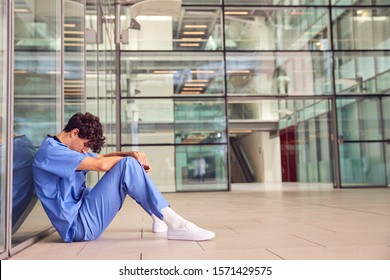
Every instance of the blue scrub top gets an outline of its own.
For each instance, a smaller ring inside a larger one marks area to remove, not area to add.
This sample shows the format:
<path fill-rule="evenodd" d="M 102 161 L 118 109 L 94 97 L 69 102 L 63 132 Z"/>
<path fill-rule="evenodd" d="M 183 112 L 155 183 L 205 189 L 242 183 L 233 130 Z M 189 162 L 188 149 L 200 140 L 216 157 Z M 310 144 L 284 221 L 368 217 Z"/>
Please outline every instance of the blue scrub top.
<path fill-rule="evenodd" d="M 77 168 L 84 159 L 89 156 L 95 157 L 92 153 L 85 154 L 72 150 L 65 145 L 51 137 L 46 137 L 42 143 L 34 158 L 33 167 L 33 174 L 37 194 L 49 218 L 61 237 L 66 242 L 71 242 L 75 235 L 74 231 L 77 215 L 82 203 L 82 199 L 89 193 L 90 189 L 85 187 L 86 171 L 78 171 Z"/>

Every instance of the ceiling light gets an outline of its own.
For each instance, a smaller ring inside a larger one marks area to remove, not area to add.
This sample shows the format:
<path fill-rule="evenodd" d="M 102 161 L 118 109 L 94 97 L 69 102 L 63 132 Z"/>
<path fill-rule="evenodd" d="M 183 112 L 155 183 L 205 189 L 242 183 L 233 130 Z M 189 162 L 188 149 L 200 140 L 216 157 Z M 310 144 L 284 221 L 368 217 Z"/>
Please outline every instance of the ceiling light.
<path fill-rule="evenodd" d="M 64 27 L 69 27 L 67 28 L 71 27 L 69 28 L 75 28 L 76 26 L 76 24 L 71 24 L 67 23 L 69 24 L 64 24 Z"/>
<path fill-rule="evenodd" d="M 252 71 L 248 70 L 227 70 L 227 73 L 232 74 L 248 74 Z"/>
<path fill-rule="evenodd" d="M 201 87 L 199 88 L 194 87 L 188 88 L 185 87 L 181 89 L 184 91 L 200 91 L 204 89 L 204 88 Z"/>
<path fill-rule="evenodd" d="M 64 46 L 74 46 L 78 47 L 81 46 L 79 47 L 84 46 L 84 44 L 70 43 L 64 43 Z"/>
<path fill-rule="evenodd" d="M 216 71 L 210 70 L 191 70 L 192 73 L 199 74 L 212 74 Z"/>
<path fill-rule="evenodd" d="M 187 83 L 183 86 L 188 87 L 204 87 L 207 85 L 205 84 L 201 84 L 197 83 L 193 84 L 189 83 Z"/>
<path fill-rule="evenodd" d="M 184 28 L 192 28 L 196 29 L 199 28 L 200 29 L 207 28 L 207 25 L 185 25 Z"/>
<path fill-rule="evenodd" d="M 15 69 L 14 74 L 25 74 L 28 72 L 25 70 L 16 70 Z"/>
<path fill-rule="evenodd" d="M 84 38 L 80 38 L 70 37 L 66 37 L 65 36 L 64 41 L 84 41 Z"/>
<path fill-rule="evenodd" d="M 204 39 L 202 38 L 188 38 L 184 37 L 186 38 L 181 38 L 181 40 L 186 41 L 200 41 Z"/>
<path fill-rule="evenodd" d="M 179 71 L 171 70 L 154 70 L 153 73 L 158 74 L 177 74 L 178 72 Z"/>
<path fill-rule="evenodd" d="M 203 31 L 186 31 L 182 33 L 185 35 L 203 35 L 206 33 Z"/>
<path fill-rule="evenodd" d="M 206 83 L 209 81 L 206 79 L 195 79 L 193 80 L 187 80 L 187 82 L 192 83 Z"/>
<path fill-rule="evenodd" d="M 202 92 L 198 91 L 182 91 L 181 94 L 199 94 Z"/>
<path fill-rule="evenodd" d="M 250 13 L 247 11 L 225 11 L 224 14 L 227 15 L 247 15 Z"/>
<path fill-rule="evenodd" d="M 19 9 L 15 8 L 14 11 L 14 12 L 19 13 L 28 13 L 31 11 L 27 9 Z"/>
<path fill-rule="evenodd" d="M 64 34 L 71 34 L 84 35 L 84 32 L 82 31 L 64 31 Z"/>
<path fill-rule="evenodd" d="M 180 46 L 185 47 L 198 47 L 201 45 L 198 43 L 180 43 Z"/>

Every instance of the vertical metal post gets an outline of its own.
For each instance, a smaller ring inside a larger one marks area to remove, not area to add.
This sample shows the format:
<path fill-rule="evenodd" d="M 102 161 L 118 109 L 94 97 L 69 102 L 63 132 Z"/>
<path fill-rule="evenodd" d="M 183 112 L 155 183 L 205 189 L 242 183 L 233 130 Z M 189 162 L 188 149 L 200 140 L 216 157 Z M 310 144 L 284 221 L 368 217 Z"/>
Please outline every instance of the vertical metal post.
<path fill-rule="evenodd" d="M 61 0 L 60 6 L 61 4 L 60 13 L 61 13 L 60 24 L 61 41 L 60 54 L 60 102 L 59 115 L 60 121 L 60 125 L 59 129 L 56 130 L 60 131 L 64 126 L 65 110 L 65 100 L 64 87 L 65 69 L 64 62 L 65 64 L 64 41 L 64 37 L 65 9 L 65 5 L 64 0 Z M 58 117 L 58 112 L 57 115 Z"/>
<path fill-rule="evenodd" d="M 9 255 L 12 245 L 12 196 L 13 174 L 13 138 L 14 130 L 13 132 L 14 112 L 14 1 L 8 1 L 7 20 L 7 71 L 7 90 L 6 105 L 7 103 L 6 112 L 6 121 L 5 125 L 6 129 L 6 163 L 5 172 L 6 176 L 5 185 L 5 250 Z"/>
<path fill-rule="evenodd" d="M 333 36 L 333 28 L 332 21 L 333 23 L 332 10 L 330 5 L 328 6 L 329 18 L 329 28 L 330 32 L 329 37 L 331 49 L 330 48 L 331 54 L 331 70 L 332 68 L 331 74 L 332 90 L 333 92 L 331 98 L 331 139 L 332 147 L 333 169 L 333 183 L 335 188 L 341 188 L 340 168 L 339 147 L 338 125 L 337 106 L 336 102 L 337 102 L 336 90 L 335 79 L 335 58 Z"/>
<path fill-rule="evenodd" d="M 223 58 L 224 80 L 224 92 L 225 90 L 224 98 L 225 110 L 226 132 L 226 139 L 227 143 L 226 146 L 227 152 L 226 157 L 227 157 L 226 161 L 227 165 L 226 164 L 227 173 L 228 187 L 228 191 L 231 191 L 231 164 L 230 159 L 231 161 L 230 148 L 229 126 L 229 108 L 227 92 L 227 68 L 226 64 L 227 60 L 226 55 L 225 34 L 225 31 L 223 27 L 222 29 L 222 34 Z M 222 8 L 221 13 L 222 26 L 226 25 L 225 24 L 225 14 L 224 16 L 225 8 L 225 4 L 223 0 L 222 3 Z"/>
<path fill-rule="evenodd" d="M 115 116 L 116 126 L 116 149 L 117 151 L 121 150 L 121 76 L 120 78 L 121 73 L 120 66 L 121 68 L 120 57 L 120 35 L 121 31 L 120 20 L 120 0 L 115 0 L 115 23 L 114 30 L 115 36 L 114 40 L 115 44 L 115 79 L 116 83 L 115 88 L 116 112 Z"/>

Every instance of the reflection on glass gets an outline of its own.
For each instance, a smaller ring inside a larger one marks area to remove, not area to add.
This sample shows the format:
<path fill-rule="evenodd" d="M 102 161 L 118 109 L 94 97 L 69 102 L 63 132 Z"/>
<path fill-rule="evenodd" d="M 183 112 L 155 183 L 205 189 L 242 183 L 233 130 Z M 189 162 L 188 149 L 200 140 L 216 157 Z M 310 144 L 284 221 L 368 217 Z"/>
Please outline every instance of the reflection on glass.
<path fill-rule="evenodd" d="M 390 105 L 390 97 L 386 97 L 382 99 L 382 105 L 383 119 L 383 123 L 384 137 L 385 139 L 390 141 L 390 109 L 389 111 Z M 390 167 L 390 161 L 388 161 L 389 165 Z"/>
<path fill-rule="evenodd" d="M 386 184 L 386 177 L 384 147 L 382 143 L 345 143 L 339 146 L 340 160 L 340 170 L 341 182 L 343 186 L 353 185 L 356 186 L 382 186 Z"/>
<path fill-rule="evenodd" d="M 390 87 L 390 51 L 377 51 L 375 52 L 337 52 L 334 54 L 335 58 L 335 78 L 336 92 L 340 94 L 350 94 L 381 93 L 388 94 Z"/>
<path fill-rule="evenodd" d="M 149 164 L 152 166 L 151 172 L 148 174 L 157 186 L 161 192 L 176 192 L 175 183 L 175 159 L 174 146 L 133 146 L 131 147 L 123 147 L 122 150 L 125 151 L 131 151 L 135 150 L 140 151 L 145 153 L 148 159 Z"/>
<path fill-rule="evenodd" d="M 5 193 L 6 189 L 5 182 L 5 172 L 6 162 L 5 153 L 7 150 L 6 143 L 5 132 L 6 124 L 5 126 L 6 115 L 7 89 L 6 83 L 7 79 L 7 35 L 8 33 L 6 21 L 7 22 L 6 12 L 8 6 L 5 4 L 9 1 L 0 0 L 0 66 L 0 137 L 0 204 L 0 253 L 3 253 L 5 250 Z"/>
<path fill-rule="evenodd" d="M 383 136 L 381 130 L 381 112 L 379 99 L 373 98 L 368 98 L 364 100 L 352 99 L 341 99 L 337 100 L 338 116 L 338 125 L 339 135 L 344 141 L 355 140 L 383 140 Z"/>
<path fill-rule="evenodd" d="M 24 221 L 20 228 L 14 233 L 12 241 L 14 245 L 49 227 L 50 223 L 43 211 L 41 204 L 37 203 L 32 210 L 30 206 L 34 205 L 34 197 L 29 185 L 28 176 L 33 151 L 33 147 L 37 147 L 48 133 L 58 131 L 60 122 L 61 86 L 61 4 L 60 0 L 53 1 L 35 0 L 33 5 L 28 5 L 24 2 L 15 2 L 14 66 L 15 70 L 14 77 L 14 132 L 16 136 L 14 144 L 17 148 L 14 152 L 14 197 L 13 202 L 17 205 L 25 205 L 21 208 L 14 209 L 12 220 L 15 226 L 19 226 L 20 221 Z M 31 214 L 25 219 L 25 214 L 31 210 Z"/>
<path fill-rule="evenodd" d="M 123 97 L 167 97 L 175 95 L 215 95 L 217 94 L 222 95 L 224 91 L 223 55 L 214 53 L 197 53 L 185 52 L 177 53 L 173 52 L 169 53 L 156 53 L 122 53 L 121 60 L 121 85 Z"/>
<path fill-rule="evenodd" d="M 204 145 L 200 146 L 176 146 L 176 179 L 177 191 L 211 190 L 227 190 L 227 180 L 226 145 L 219 145 L 213 146 Z"/>
<path fill-rule="evenodd" d="M 174 118 L 174 105 L 172 99 L 127 99 L 122 101 L 121 130 L 122 144 L 130 144 L 134 145 L 141 144 L 159 144 L 157 143 L 165 144 L 167 143 L 172 144 L 174 140 L 173 124 Z"/>
<path fill-rule="evenodd" d="M 221 7 L 188 7 L 182 6 L 181 10 L 174 14 L 151 15 L 144 9 L 141 14 L 136 14 L 137 9 L 133 9 L 131 4 L 127 6 L 122 6 L 121 24 L 123 28 L 123 33 L 129 40 L 122 40 L 121 50 L 135 50 L 139 51 L 152 50 L 209 50 L 207 51 L 221 50 L 223 46 L 222 42 Z M 134 20 L 135 20 L 137 27 L 134 27 Z M 167 13 L 171 11 L 168 8 Z"/>
<path fill-rule="evenodd" d="M 241 7 L 236 9 L 230 8 L 225 8 L 225 45 L 227 49 L 232 50 L 318 50 L 322 51 L 330 49 L 328 28 L 329 20 L 328 10 L 323 8 L 243 8 Z"/>
<path fill-rule="evenodd" d="M 232 101 L 229 101 L 228 108 L 229 116 L 229 121 L 240 120 L 266 121 L 279 121 L 279 113 L 282 111 L 278 107 L 278 101 L 264 100 L 253 100 L 247 101 L 236 100 Z"/>
<path fill-rule="evenodd" d="M 174 105 L 175 115 L 175 143 L 180 144 L 194 144 L 217 143 L 226 143 L 226 118 L 224 101 L 193 100 L 195 101 L 176 101 Z"/>
<path fill-rule="evenodd" d="M 384 50 L 390 48 L 390 29 L 387 27 L 390 26 L 390 8 L 381 8 L 376 9 L 360 7 L 362 8 L 332 8 L 333 26 L 334 49 L 339 50 Z"/>
<path fill-rule="evenodd" d="M 329 53 L 308 52 L 304 53 L 285 53 L 263 52 L 261 53 L 227 53 L 227 74 L 227 90 L 230 95 L 236 94 L 243 95 L 310 95 L 331 94 L 331 58 Z"/>
<path fill-rule="evenodd" d="M 279 133 L 280 135 L 282 163 L 282 173 L 283 181 L 290 182 L 332 182 L 332 170 L 330 134 L 330 104 L 328 100 L 295 100 L 285 104 L 281 103 L 280 115 L 281 117 L 280 122 L 282 125 Z"/>
<path fill-rule="evenodd" d="M 85 63 L 85 36 L 84 32 L 85 28 L 84 21 L 84 4 L 85 0 L 80 0 L 76 1 L 64 1 L 64 27 L 63 25 L 64 32 L 64 97 L 65 105 L 64 112 L 65 110 L 64 120 L 67 120 L 76 112 L 84 111 L 85 97 L 85 78 L 84 80 L 85 71 L 84 67 Z"/>
<path fill-rule="evenodd" d="M 32 174 L 32 164 L 35 153 L 35 149 L 26 135 L 14 136 L 13 147 L 13 177 L 12 200 L 12 232 L 13 234 L 17 232 L 33 209 L 37 201 L 37 197 L 35 191 Z"/>
<path fill-rule="evenodd" d="M 388 0 L 331 0 L 331 4 L 334 5 L 356 5 L 367 6 L 384 5 L 389 4 Z M 329 0 L 324 0 L 327 1 Z"/>

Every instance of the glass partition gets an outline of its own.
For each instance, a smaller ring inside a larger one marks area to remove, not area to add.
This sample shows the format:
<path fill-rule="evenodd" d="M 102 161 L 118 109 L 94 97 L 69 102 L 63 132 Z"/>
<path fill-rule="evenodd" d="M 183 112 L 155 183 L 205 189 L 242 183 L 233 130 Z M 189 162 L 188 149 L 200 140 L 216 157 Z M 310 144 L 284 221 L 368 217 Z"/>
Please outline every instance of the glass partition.
<path fill-rule="evenodd" d="M 52 1 L 36 0 L 27 2 L 15 1 L 14 62 L 14 130 L 13 195 L 12 220 L 13 244 L 14 246 L 49 227 L 50 223 L 39 202 L 34 190 L 31 168 L 32 160 L 36 150 L 47 133 L 57 133 L 60 129 L 61 84 L 61 0 Z"/>
<path fill-rule="evenodd" d="M 382 126 L 381 123 L 382 113 L 381 106 L 382 108 L 381 100 L 376 98 L 367 98 L 363 100 L 352 98 L 350 99 L 341 99 L 337 100 L 338 112 L 338 135 L 345 141 L 366 141 L 383 140 Z"/>
<path fill-rule="evenodd" d="M 368 142 L 356 143 L 345 143 L 345 142 L 339 146 L 340 162 L 340 173 L 342 186 L 346 187 L 350 185 L 353 186 L 386 186 L 385 154 L 384 145 L 381 143 L 372 143 Z M 387 160 L 389 159 L 387 155 Z"/>
<path fill-rule="evenodd" d="M 331 105 L 330 100 L 298 100 L 293 100 L 279 101 L 279 130 L 281 149 L 282 179 L 285 182 L 319 182 L 330 183 L 333 179 L 333 165 L 331 143 Z"/>
<path fill-rule="evenodd" d="M 331 73 L 332 67 L 332 61 L 330 53 L 326 52 L 259 52 L 257 53 L 227 52 L 226 57 L 226 65 L 227 93 L 230 95 L 323 95 L 332 93 L 332 77 Z"/>
<path fill-rule="evenodd" d="M 369 6 L 384 5 L 389 4 L 388 0 L 331 0 L 331 4 L 334 5 L 345 5 L 345 6 L 349 5 L 353 6 L 357 5 L 362 6 Z M 325 0 L 327 1 L 329 0 Z"/>
<path fill-rule="evenodd" d="M 190 145 L 186 146 L 177 146 L 175 153 L 176 185 L 177 191 L 196 191 L 219 190 L 227 190 L 227 149 L 226 145 Z"/>
<path fill-rule="evenodd" d="M 6 177 L 6 154 L 7 148 L 6 139 L 6 127 L 5 123 L 7 114 L 6 115 L 7 97 L 7 55 L 8 57 L 7 38 L 8 33 L 7 24 L 7 9 L 8 5 L 6 0 L 0 0 L 0 70 L 0 254 L 5 253 L 5 221 L 6 215 L 5 211 Z"/>
<path fill-rule="evenodd" d="M 329 14 L 328 9 L 319 7 L 315 8 L 299 7 L 300 8 L 263 7 L 259 8 L 247 7 L 234 8 L 226 7 L 224 12 L 225 20 L 225 47 L 229 50 L 317 50 L 319 51 L 330 50 L 329 35 Z"/>
<path fill-rule="evenodd" d="M 85 30 L 85 0 L 64 0 L 64 24 L 63 28 L 64 32 L 64 109 L 65 112 L 64 119 L 65 123 L 74 113 L 84 111 L 85 105 Z"/>
<path fill-rule="evenodd" d="M 390 51 L 371 51 L 367 52 L 338 52 L 334 53 L 335 63 L 334 62 L 335 83 L 336 93 L 341 94 L 370 94 L 374 93 L 385 94 L 389 94 L 390 90 Z"/>
<path fill-rule="evenodd" d="M 153 15 L 138 13 L 138 10 L 130 6 L 122 6 L 121 15 L 122 37 L 122 41 L 121 50 L 143 51 L 148 50 L 167 50 L 171 51 L 180 50 L 207 50 L 212 51 L 223 49 L 222 36 L 222 20 L 220 7 L 194 7 L 182 6 L 181 11 L 174 15 L 167 10 L 167 14 L 157 15 Z"/>
<path fill-rule="evenodd" d="M 141 144 L 174 144 L 174 105 L 172 99 L 127 99 L 122 100 L 121 123 L 121 129 L 122 145 L 130 144 L 134 145 Z"/>
<path fill-rule="evenodd" d="M 161 192 L 176 192 L 175 171 L 175 150 L 174 146 L 148 145 L 150 146 L 131 146 L 122 148 L 123 151 L 140 151 L 145 153 L 152 168 L 149 174 L 148 174 Z"/>
<path fill-rule="evenodd" d="M 335 50 L 383 50 L 390 49 L 390 29 L 387 27 L 390 26 L 390 8 L 380 7 L 382 8 L 375 8 L 356 7 L 352 8 L 332 8 L 333 28 L 333 44 Z"/>
<path fill-rule="evenodd" d="M 280 106 L 279 102 L 276 100 L 228 100 L 228 116 L 229 122 L 240 121 L 252 121 L 256 122 L 260 121 L 271 122 L 275 122 L 279 121 L 279 118 L 284 111 Z"/>
<path fill-rule="evenodd" d="M 388 141 L 390 141 L 390 109 L 389 111 L 390 105 L 390 97 L 386 97 L 382 99 L 382 103 L 383 121 L 383 128 L 384 138 Z M 390 165 L 390 162 L 387 163 Z"/>
<path fill-rule="evenodd" d="M 339 138 L 340 170 L 341 182 L 343 186 L 383 186 L 387 184 L 386 173 L 386 165 L 389 161 L 386 157 L 386 143 L 385 139 L 387 131 L 386 124 L 388 117 L 387 108 L 388 102 L 387 98 L 366 98 L 364 99 L 354 98 L 337 99 L 338 130 Z"/>
<path fill-rule="evenodd" d="M 187 96 L 212 95 L 224 95 L 224 66 L 222 53 L 213 53 L 207 52 L 203 53 L 185 52 L 169 52 L 165 53 L 157 52 L 121 52 L 121 81 L 122 97 L 134 98 L 153 97 Z"/>
<path fill-rule="evenodd" d="M 175 101 L 174 105 L 175 117 L 175 121 L 174 125 L 175 131 L 175 144 L 206 144 L 227 143 L 226 130 L 226 121 L 225 104 L 224 100 L 213 100 L 205 99 L 201 100 L 197 99 L 198 100 L 185 100 Z"/>

